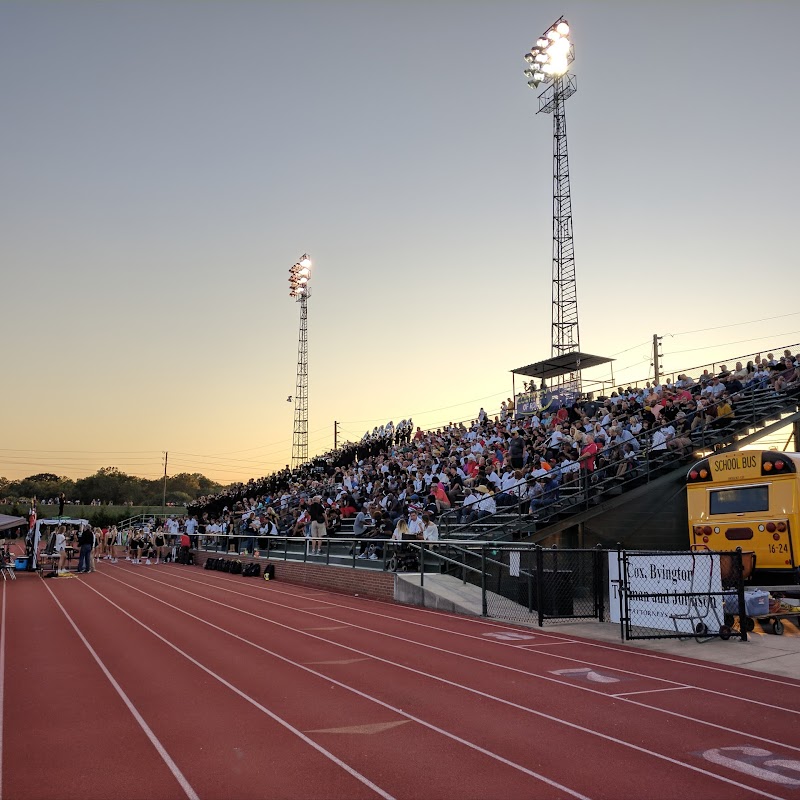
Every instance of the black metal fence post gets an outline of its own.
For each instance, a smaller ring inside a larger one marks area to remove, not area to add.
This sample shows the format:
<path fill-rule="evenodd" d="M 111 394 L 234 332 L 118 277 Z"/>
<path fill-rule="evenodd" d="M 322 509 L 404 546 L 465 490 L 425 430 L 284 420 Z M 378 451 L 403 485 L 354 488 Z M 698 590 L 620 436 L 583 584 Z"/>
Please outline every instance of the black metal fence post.
<path fill-rule="evenodd" d="M 482 614 L 484 617 L 488 616 L 488 608 L 486 582 L 486 553 L 485 544 L 482 543 L 481 548 L 481 583 L 482 605 Z"/>
<path fill-rule="evenodd" d="M 625 577 L 626 576 L 627 564 L 624 551 L 618 546 L 617 556 L 618 564 L 618 584 L 620 628 L 621 638 L 626 641 L 628 637 L 627 618 L 627 589 Z"/>
<path fill-rule="evenodd" d="M 527 581 L 528 603 L 528 610 L 531 614 L 533 610 L 533 568 L 530 548 L 527 552 L 526 567 L 527 565 Z"/>
<path fill-rule="evenodd" d="M 744 590 L 744 579 L 743 556 L 741 547 L 737 547 L 734 556 L 734 560 L 737 570 L 736 583 L 739 611 L 739 619 L 740 635 L 741 641 L 747 641 L 748 637 L 746 620 L 747 618 Z"/>
<path fill-rule="evenodd" d="M 595 609 L 598 621 L 603 622 L 605 617 L 605 595 L 604 560 L 604 551 L 601 544 L 597 544 L 594 553 L 594 601 Z"/>
<path fill-rule="evenodd" d="M 543 582 L 544 578 L 543 557 L 543 551 L 541 547 L 536 545 L 536 568 L 537 572 L 536 591 L 536 601 L 538 616 L 538 622 L 539 628 L 543 626 L 544 617 L 543 600 Z"/>

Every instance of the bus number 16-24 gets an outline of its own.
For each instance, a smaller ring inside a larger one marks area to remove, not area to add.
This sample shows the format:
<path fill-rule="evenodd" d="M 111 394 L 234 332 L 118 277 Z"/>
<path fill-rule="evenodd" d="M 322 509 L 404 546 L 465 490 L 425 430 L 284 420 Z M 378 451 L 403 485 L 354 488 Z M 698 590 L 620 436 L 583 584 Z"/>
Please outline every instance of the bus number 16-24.
<path fill-rule="evenodd" d="M 788 545 L 784 543 L 780 543 L 776 544 L 770 543 L 769 546 L 769 551 L 772 553 L 788 553 Z"/>

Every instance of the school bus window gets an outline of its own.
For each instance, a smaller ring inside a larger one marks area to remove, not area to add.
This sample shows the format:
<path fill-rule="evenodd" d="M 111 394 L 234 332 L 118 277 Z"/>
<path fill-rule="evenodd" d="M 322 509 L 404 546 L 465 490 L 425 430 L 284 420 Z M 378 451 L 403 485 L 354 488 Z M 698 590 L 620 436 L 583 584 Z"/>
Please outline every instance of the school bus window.
<path fill-rule="evenodd" d="M 752 486 L 714 490 L 710 491 L 709 506 L 709 515 L 751 512 L 761 512 L 769 510 L 769 488 L 766 484 L 757 486 Z"/>

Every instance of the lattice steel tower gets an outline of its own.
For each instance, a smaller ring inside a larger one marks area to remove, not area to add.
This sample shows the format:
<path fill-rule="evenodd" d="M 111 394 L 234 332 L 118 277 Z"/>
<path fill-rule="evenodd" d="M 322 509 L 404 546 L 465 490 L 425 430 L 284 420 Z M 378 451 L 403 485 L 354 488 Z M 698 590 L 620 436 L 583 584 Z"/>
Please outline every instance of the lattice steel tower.
<path fill-rule="evenodd" d="M 296 389 L 294 397 L 294 420 L 291 468 L 294 469 L 308 461 L 308 350 L 307 327 L 307 301 L 310 296 L 311 260 L 305 253 L 289 270 L 290 295 L 300 304 L 300 323 L 298 347 Z"/>
<path fill-rule="evenodd" d="M 569 38 L 570 28 L 563 16 L 547 30 L 524 57 L 530 66 L 525 72 L 530 87 L 536 89 L 543 83 L 551 84 L 539 95 L 539 113 L 553 114 L 553 223 L 552 248 L 551 357 L 557 357 L 580 352 L 577 292 L 575 267 L 565 108 L 565 101 L 577 90 L 575 78 L 567 73 L 574 58 L 574 47 Z M 580 361 L 576 359 L 574 371 L 557 379 L 557 384 L 562 390 L 581 391 Z"/>

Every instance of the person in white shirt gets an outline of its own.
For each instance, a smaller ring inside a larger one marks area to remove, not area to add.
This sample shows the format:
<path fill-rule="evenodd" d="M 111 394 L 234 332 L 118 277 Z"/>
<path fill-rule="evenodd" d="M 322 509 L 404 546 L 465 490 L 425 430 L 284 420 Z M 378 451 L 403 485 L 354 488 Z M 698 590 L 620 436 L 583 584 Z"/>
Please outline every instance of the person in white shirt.
<path fill-rule="evenodd" d="M 479 485 L 475 490 L 480 496 L 476 503 L 471 504 L 469 512 L 466 517 L 466 521 L 468 524 L 495 513 L 496 511 L 496 504 L 490 490 L 487 486 Z"/>
<path fill-rule="evenodd" d="M 57 574 L 60 576 L 69 574 L 66 568 L 66 542 L 65 527 L 61 525 L 57 530 L 54 546 L 54 552 L 58 554 L 58 563 Z"/>
<path fill-rule="evenodd" d="M 496 490 L 501 490 L 502 482 L 500 477 L 492 466 L 488 471 L 486 476 L 489 481 L 493 484 Z"/>
<path fill-rule="evenodd" d="M 659 427 L 653 433 L 651 443 L 651 452 L 663 451 L 667 451 L 667 438 L 664 433 Z"/>
<path fill-rule="evenodd" d="M 422 518 L 423 526 L 422 536 L 425 541 L 437 541 L 439 537 L 437 526 L 432 521 L 429 514 L 423 513 Z"/>
<path fill-rule="evenodd" d="M 419 514 L 416 510 L 411 510 L 409 513 L 408 530 L 410 535 L 418 539 L 422 534 L 424 526 Z"/>
<path fill-rule="evenodd" d="M 509 468 L 506 468 L 503 474 L 501 487 L 504 492 L 509 490 L 522 480 L 521 473 L 518 471 L 514 471 Z M 515 477 L 519 474 L 519 478 Z"/>

